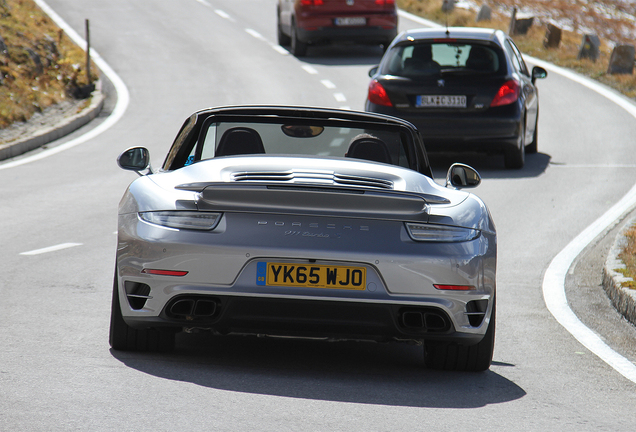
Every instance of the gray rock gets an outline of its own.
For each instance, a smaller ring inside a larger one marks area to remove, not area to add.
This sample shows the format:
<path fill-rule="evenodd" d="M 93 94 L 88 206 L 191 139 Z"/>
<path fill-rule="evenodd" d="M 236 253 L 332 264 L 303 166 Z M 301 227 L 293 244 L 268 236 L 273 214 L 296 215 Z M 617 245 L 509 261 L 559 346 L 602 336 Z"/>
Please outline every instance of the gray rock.
<path fill-rule="evenodd" d="M 43 65 L 40 57 L 35 51 L 30 48 L 25 49 L 29 55 L 35 66 L 35 71 L 36 75 L 41 75 L 43 72 Z"/>
<path fill-rule="evenodd" d="M 562 35 L 562 30 L 556 26 L 552 24 L 548 24 L 544 40 L 544 48 L 558 48 L 560 44 Z"/>
<path fill-rule="evenodd" d="M 490 6 L 486 4 L 483 4 L 478 13 L 476 17 L 476 22 L 484 21 L 488 21 L 491 20 L 492 14 L 492 10 Z"/>
<path fill-rule="evenodd" d="M 583 36 L 581 45 L 579 50 L 578 59 L 588 58 L 595 62 L 598 58 L 600 49 L 600 40 L 598 36 L 593 34 L 587 34 Z"/>
<path fill-rule="evenodd" d="M 608 69 L 608 74 L 633 74 L 636 51 L 634 45 L 618 45 L 613 49 L 610 59 Z"/>
<path fill-rule="evenodd" d="M 442 7 L 442 11 L 448 13 L 452 11 L 453 11 L 455 2 L 455 0 L 443 0 Z"/>
<path fill-rule="evenodd" d="M 533 23 L 534 19 L 534 17 L 528 17 L 526 18 L 517 18 L 515 19 L 514 30 L 514 34 L 517 35 L 523 35 L 527 34 Z"/>

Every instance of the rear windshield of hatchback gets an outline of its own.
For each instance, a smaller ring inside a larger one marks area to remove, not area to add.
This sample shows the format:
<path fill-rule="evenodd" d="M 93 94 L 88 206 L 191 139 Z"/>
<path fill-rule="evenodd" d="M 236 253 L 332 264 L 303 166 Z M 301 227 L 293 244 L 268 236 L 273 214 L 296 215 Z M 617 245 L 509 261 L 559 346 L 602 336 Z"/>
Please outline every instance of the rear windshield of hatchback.
<path fill-rule="evenodd" d="M 395 46 L 389 53 L 381 73 L 390 75 L 415 78 L 434 75 L 453 74 L 498 74 L 504 70 L 503 54 L 496 47 L 479 44 L 448 42 L 437 42 L 433 43 L 424 43 L 401 45 Z"/>

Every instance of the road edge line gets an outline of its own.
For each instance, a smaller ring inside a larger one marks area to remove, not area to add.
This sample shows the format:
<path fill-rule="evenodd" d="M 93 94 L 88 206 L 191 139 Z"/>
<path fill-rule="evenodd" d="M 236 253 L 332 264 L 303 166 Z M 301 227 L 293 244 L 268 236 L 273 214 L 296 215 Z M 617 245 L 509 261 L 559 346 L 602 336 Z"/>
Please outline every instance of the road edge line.
<path fill-rule="evenodd" d="M 561 325 L 581 343 L 598 357 L 630 381 L 636 383 L 636 365 L 610 347 L 595 333 L 581 322 L 569 307 L 565 293 L 565 280 L 569 269 L 574 261 L 591 242 L 636 205 L 636 184 L 628 193 L 605 213 L 576 237 L 560 252 L 553 259 L 545 272 L 542 287 L 544 301 L 549 311 Z M 636 105 L 624 96 L 584 76 L 536 58 L 524 55 L 529 62 L 576 82 L 605 97 L 618 105 L 636 118 Z M 431 27 L 442 27 L 441 25 L 406 12 L 400 10 L 399 15 L 416 22 Z"/>
<path fill-rule="evenodd" d="M 634 185 L 626 195 L 583 231 L 553 258 L 544 275 L 542 289 L 545 305 L 558 322 L 584 346 L 615 370 L 632 382 L 636 384 L 636 365 L 607 345 L 600 336 L 582 323 L 569 306 L 565 292 L 565 282 L 568 271 L 576 259 L 589 244 L 636 206 L 636 185 Z M 536 58 L 528 56 L 524 56 L 529 62 L 576 82 L 605 97 L 627 111 L 631 115 L 636 119 L 636 105 L 624 96 L 584 76 Z"/>

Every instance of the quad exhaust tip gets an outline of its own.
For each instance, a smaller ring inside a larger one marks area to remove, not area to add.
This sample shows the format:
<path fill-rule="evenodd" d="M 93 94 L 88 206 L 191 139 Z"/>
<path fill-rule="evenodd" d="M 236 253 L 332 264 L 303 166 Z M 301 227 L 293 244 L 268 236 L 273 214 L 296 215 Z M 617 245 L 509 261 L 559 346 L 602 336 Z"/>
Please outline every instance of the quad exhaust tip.
<path fill-rule="evenodd" d="M 450 326 L 446 318 L 441 313 L 425 310 L 406 310 L 401 313 L 401 325 L 405 328 L 414 330 L 429 331 L 434 331 L 439 332 L 448 330 Z"/>
<path fill-rule="evenodd" d="M 175 301 L 168 309 L 168 314 L 171 318 L 184 319 L 190 321 L 204 320 L 209 319 L 215 316 L 219 308 L 218 303 L 215 299 L 191 298 L 182 298 Z"/>

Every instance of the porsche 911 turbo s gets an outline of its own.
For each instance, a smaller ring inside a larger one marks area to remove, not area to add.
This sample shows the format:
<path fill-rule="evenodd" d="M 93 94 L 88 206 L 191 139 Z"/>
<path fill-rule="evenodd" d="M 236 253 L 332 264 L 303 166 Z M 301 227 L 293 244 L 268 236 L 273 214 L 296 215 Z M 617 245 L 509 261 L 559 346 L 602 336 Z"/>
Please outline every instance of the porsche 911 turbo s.
<path fill-rule="evenodd" d="M 371 76 L 365 110 L 400 117 L 414 124 L 420 131 L 429 152 L 446 152 L 473 151 L 503 154 L 506 167 L 519 169 L 525 165 L 525 153 L 537 153 L 539 98 L 535 80 L 548 76 L 546 70 L 538 66 L 529 71 L 519 50 L 510 37 L 500 30 L 473 28 L 452 27 L 447 28 L 409 30 L 397 36 L 377 67 L 370 69 Z"/>
<path fill-rule="evenodd" d="M 378 44 L 387 47 L 397 34 L 397 24 L 398 18 L 395 0 L 278 0 L 277 9 L 277 27 L 278 43 L 282 46 L 290 46 L 291 53 L 296 56 L 305 56 L 309 46 L 330 43 L 354 42 L 368 44 Z"/>
<path fill-rule="evenodd" d="M 152 169 L 147 148 L 133 147 L 120 154 L 118 165 L 141 175 L 126 190 L 118 209 L 118 242 L 112 302 L 110 344 L 114 350 L 173 350 L 176 332 L 185 331 L 209 331 L 219 335 L 255 335 L 343 340 L 415 343 L 424 347 L 426 366 L 443 369 L 481 371 L 490 367 L 495 336 L 496 232 L 487 207 L 477 196 L 462 189 L 478 186 L 481 176 L 468 165 L 452 164 L 443 185 L 435 182 L 419 132 L 405 120 L 377 114 L 320 108 L 239 106 L 207 109 L 196 112 L 184 122 L 160 169 Z"/>

